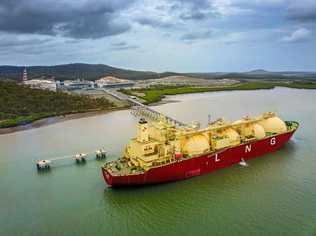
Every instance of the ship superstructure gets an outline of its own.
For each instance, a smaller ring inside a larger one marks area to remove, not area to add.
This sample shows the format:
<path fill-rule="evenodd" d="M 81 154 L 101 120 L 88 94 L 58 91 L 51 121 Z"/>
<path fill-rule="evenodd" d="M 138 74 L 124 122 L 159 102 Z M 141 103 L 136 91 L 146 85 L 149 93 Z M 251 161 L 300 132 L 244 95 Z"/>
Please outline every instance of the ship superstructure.
<path fill-rule="evenodd" d="M 199 123 L 194 123 L 184 126 L 177 126 L 171 122 L 168 122 L 162 114 L 158 120 L 149 122 L 141 117 L 137 125 L 137 136 L 130 141 L 126 147 L 122 157 L 118 160 L 106 163 L 102 169 L 106 181 L 110 186 L 123 185 L 130 185 L 156 183 L 177 180 L 186 178 L 210 172 L 216 169 L 225 167 L 275 150 L 282 146 L 291 136 L 298 127 L 298 123 L 293 121 L 284 122 L 272 112 L 268 112 L 256 117 L 252 118 L 248 116 L 234 122 L 228 122 L 223 119 L 219 119 L 208 124 L 206 128 L 201 129 Z"/>

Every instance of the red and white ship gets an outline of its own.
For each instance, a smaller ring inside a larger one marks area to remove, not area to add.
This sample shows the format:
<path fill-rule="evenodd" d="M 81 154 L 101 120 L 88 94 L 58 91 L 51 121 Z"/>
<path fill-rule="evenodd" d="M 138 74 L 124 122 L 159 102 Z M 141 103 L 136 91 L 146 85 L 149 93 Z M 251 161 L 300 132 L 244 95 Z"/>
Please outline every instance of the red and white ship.
<path fill-rule="evenodd" d="M 181 180 L 209 173 L 215 170 L 227 167 L 237 163 L 244 164 L 248 160 L 277 150 L 287 143 L 299 126 L 298 122 L 292 121 L 288 121 L 284 122 L 273 113 L 269 112 L 254 118 L 246 117 L 234 122 L 225 122 L 222 118 L 210 124 L 205 129 L 199 129 L 197 125 L 178 127 L 166 121 L 163 117 L 157 122 L 153 122 L 149 124 L 146 120 L 141 119 L 138 124 L 138 133 L 136 138 L 132 139 L 126 148 L 123 156 L 117 160 L 106 163 L 102 168 L 102 173 L 107 184 L 112 187 L 119 186 L 153 184 Z"/>

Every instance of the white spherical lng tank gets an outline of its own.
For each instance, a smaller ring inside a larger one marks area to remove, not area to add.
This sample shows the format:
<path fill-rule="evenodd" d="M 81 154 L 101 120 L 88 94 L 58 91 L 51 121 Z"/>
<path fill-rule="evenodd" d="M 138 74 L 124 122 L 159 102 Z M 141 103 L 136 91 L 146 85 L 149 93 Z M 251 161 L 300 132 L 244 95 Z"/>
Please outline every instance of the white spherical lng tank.
<path fill-rule="evenodd" d="M 257 139 L 261 139 L 265 137 L 266 135 L 265 128 L 264 130 L 263 126 L 257 123 L 249 123 L 251 124 L 246 124 L 242 126 L 243 127 L 239 129 L 240 133 L 245 136 L 250 136 L 255 135 L 253 136 Z M 238 121 L 233 122 L 234 125 L 239 124 L 240 124 L 244 121 L 242 120 L 236 120 Z"/>
<path fill-rule="evenodd" d="M 262 125 L 258 124 L 254 124 L 253 127 L 254 135 L 256 139 L 261 139 L 265 137 L 266 135 L 265 129 L 264 129 Z"/>
<path fill-rule="evenodd" d="M 199 154 L 209 150 L 210 148 L 208 140 L 204 135 L 195 135 L 191 137 L 184 141 L 183 150 L 184 153 L 189 154 Z"/>
<path fill-rule="evenodd" d="M 235 143 L 240 141 L 240 136 L 237 131 L 232 128 L 229 128 L 223 131 L 223 135 L 227 136 L 229 139 L 230 143 Z"/>
<path fill-rule="evenodd" d="M 274 116 L 276 117 L 271 117 L 258 122 L 263 128 L 264 128 L 265 132 L 276 133 L 282 133 L 286 131 L 287 129 L 285 122 L 278 117 Z"/>

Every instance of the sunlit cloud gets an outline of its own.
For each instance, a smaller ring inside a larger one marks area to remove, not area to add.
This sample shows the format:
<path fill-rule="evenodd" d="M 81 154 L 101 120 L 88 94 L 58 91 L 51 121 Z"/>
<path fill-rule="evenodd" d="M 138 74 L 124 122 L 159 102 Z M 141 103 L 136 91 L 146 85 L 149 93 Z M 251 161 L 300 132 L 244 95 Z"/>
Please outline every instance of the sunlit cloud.
<path fill-rule="evenodd" d="M 300 28 L 294 31 L 290 34 L 286 36 L 284 36 L 281 40 L 281 41 L 291 43 L 297 42 L 301 42 L 306 40 L 310 38 L 311 32 L 305 28 Z"/>

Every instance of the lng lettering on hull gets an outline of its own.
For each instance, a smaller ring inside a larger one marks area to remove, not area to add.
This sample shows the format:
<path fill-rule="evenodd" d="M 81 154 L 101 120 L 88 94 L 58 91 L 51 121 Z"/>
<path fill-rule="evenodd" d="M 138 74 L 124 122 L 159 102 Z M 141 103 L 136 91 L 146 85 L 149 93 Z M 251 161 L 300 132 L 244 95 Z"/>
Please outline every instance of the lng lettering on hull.
<path fill-rule="evenodd" d="M 291 137 L 298 127 L 298 122 L 283 122 L 278 118 L 272 120 L 272 124 L 268 125 L 263 123 L 262 127 L 256 127 L 260 121 L 276 117 L 272 112 L 267 115 L 263 115 L 255 119 L 251 119 L 247 118 L 246 121 L 241 121 L 236 124 L 232 123 L 217 122 L 202 130 L 194 129 L 189 129 L 181 132 L 172 137 L 172 135 L 163 140 L 163 145 L 159 141 L 156 135 L 149 135 L 148 140 L 134 139 L 135 145 L 132 141 L 132 146 L 127 146 L 124 157 L 116 161 L 108 163 L 102 168 L 103 175 L 105 180 L 109 186 L 138 185 L 175 181 L 205 174 L 213 171 L 219 169 L 275 151 L 283 146 Z M 139 163 L 131 161 L 134 153 L 131 148 L 136 148 L 135 154 L 139 155 L 142 153 L 137 151 L 138 145 L 141 145 L 143 140 L 147 151 L 151 143 L 154 143 L 153 150 L 158 147 L 157 152 L 148 154 L 141 158 Z M 172 144 L 170 159 L 166 158 L 166 148 L 164 146 Z M 141 164 L 141 160 L 150 160 L 148 165 L 145 163 Z M 258 130 L 261 131 L 265 128 L 263 137 L 262 133 L 258 135 Z M 208 138 L 203 139 L 206 133 Z M 166 129 L 161 133 L 166 134 Z M 137 135 L 143 135 L 140 131 Z M 155 132 L 154 129 L 148 132 Z M 201 149 L 200 141 L 203 144 Z M 275 132 L 266 132 L 266 130 L 271 131 Z M 140 124 L 140 129 L 143 130 Z M 162 154 L 161 150 L 165 151 Z M 199 155 L 198 151 L 202 152 Z M 215 141 L 221 141 L 220 143 Z"/>

